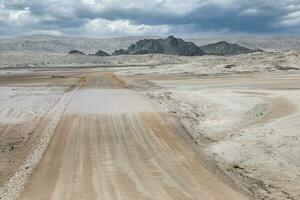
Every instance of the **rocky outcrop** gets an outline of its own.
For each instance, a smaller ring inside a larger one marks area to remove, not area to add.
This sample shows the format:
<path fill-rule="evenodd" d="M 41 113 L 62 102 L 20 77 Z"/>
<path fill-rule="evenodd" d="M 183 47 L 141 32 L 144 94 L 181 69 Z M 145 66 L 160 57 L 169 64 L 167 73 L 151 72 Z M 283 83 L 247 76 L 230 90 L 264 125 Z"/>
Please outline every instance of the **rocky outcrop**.
<path fill-rule="evenodd" d="M 115 50 L 112 54 L 112 56 L 124 55 L 128 55 L 129 53 L 129 52 L 123 49 L 118 49 L 120 50 Z"/>
<path fill-rule="evenodd" d="M 220 42 L 215 43 L 202 46 L 199 47 L 204 51 L 206 55 L 222 55 L 220 56 L 233 55 L 244 54 L 257 52 L 261 52 L 263 51 L 259 49 L 255 50 L 249 49 L 245 47 L 243 47 L 237 44 L 234 44 L 228 43 L 224 41 L 220 41 Z"/>
<path fill-rule="evenodd" d="M 161 40 L 162 45 L 164 49 L 164 53 L 167 54 L 177 55 L 188 56 L 201 56 L 205 54 L 200 48 L 193 43 L 191 42 L 186 42 L 183 40 L 179 38 L 175 38 L 174 36 L 169 36 L 167 39 L 163 40 Z"/>
<path fill-rule="evenodd" d="M 165 39 L 144 39 L 137 42 L 129 46 L 127 50 L 122 49 L 116 50 L 112 53 L 112 56 L 125 55 L 133 55 L 156 54 L 163 54 L 185 56 L 191 56 L 214 55 L 218 55 L 222 56 L 244 54 L 258 52 L 262 52 L 262 50 L 254 50 L 235 44 L 228 43 L 224 41 L 219 42 L 198 47 L 198 46 L 191 42 L 187 42 L 182 39 L 170 36 Z M 101 50 L 99 50 L 94 56 L 109 56 L 109 54 Z M 81 52 L 76 50 L 72 50 L 69 54 L 80 55 L 86 55 Z"/>
<path fill-rule="evenodd" d="M 72 50 L 67 54 L 74 55 L 86 55 L 86 54 L 80 51 L 76 50 Z"/>
<path fill-rule="evenodd" d="M 100 50 L 96 52 L 95 55 L 96 56 L 109 56 L 109 54 L 101 50 Z"/>
<path fill-rule="evenodd" d="M 142 54 L 168 54 L 172 55 L 189 56 L 200 56 L 204 55 L 204 52 L 192 42 L 186 42 L 182 39 L 176 38 L 173 36 L 169 36 L 168 38 L 164 39 L 147 39 L 138 41 L 137 43 L 130 46 L 127 51 L 131 54 L 135 55 Z"/>
<path fill-rule="evenodd" d="M 163 53 L 164 50 L 163 49 L 158 40 L 152 39 L 144 39 L 139 41 L 135 44 L 131 45 L 128 49 L 128 52 L 131 54 L 145 54 L 154 53 L 152 54 L 159 53 Z"/>

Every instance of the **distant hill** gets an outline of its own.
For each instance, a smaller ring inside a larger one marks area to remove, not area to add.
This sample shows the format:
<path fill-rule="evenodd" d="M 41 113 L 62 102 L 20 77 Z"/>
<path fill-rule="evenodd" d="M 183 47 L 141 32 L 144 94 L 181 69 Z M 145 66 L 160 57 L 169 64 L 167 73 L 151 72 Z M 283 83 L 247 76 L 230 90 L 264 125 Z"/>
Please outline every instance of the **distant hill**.
<path fill-rule="evenodd" d="M 74 55 L 86 55 L 86 54 L 80 51 L 76 50 L 72 50 L 67 54 Z"/>
<path fill-rule="evenodd" d="M 127 49 L 131 45 L 143 39 L 159 39 L 159 37 L 126 37 L 114 38 L 100 39 L 94 38 L 72 37 L 61 36 L 39 35 L 28 36 L 7 38 L 0 38 L 0 52 L 10 51 L 19 52 L 34 52 L 57 53 L 65 53 L 75 49 L 88 54 L 92 54 L 96 52 L 100 49 L 110 54 L 114 52 L 117 49 Z M 250 36 L 248 37 L 235 36 L 230 37 L 226 36 L 227 37 L 210 37 L 188 38 L 183 39 L 187 42 L 193 42 L 196 46 L 201 46 L 221 41 L 225 41 L 243 46 L 250 49 L 257 49 L 281 51 L 296 50 L 300 50 L 300 36 L 255 37 Z"/>
<path fill-rule="evenodd" d="M 186 41 L 194 42 L 197 46 L 201 46 L 221 41 L 225 41 L 229 43 L 233 43 L 236 44 L 252 49 L 261 49 L 267 51 L 279 51 L 283 52 L 291 50 L 295 50 L 299 51 L 300 49 L 300 36 L 229 36 L 217 37 L 213 36 L 215 37 L 206 37 L 190 38 L 186 38 Z"/>
<path fill-rule="evenodd" d="M 129 52 L 123 49 L 118 49 L 120 50 L 115 50 L 112 54 L 112 56 L 124 55 L 128 55 L 129 53 Z"/>
<path fill-rule="evenodd" d="M 206 55 L 224 55 L 222 56 L 230 55 L 247 54 L 249 53 L 260 52 L 263 50 L 254 50 L 244 47 L 241 46 L 237 44 L 232 44 L 224 41 L 220 41 L 220 42 L 215 43 L 202 46 L 199 47 L 204 51 Z"/>
<path fill-rule="evenodd" d="M 194 43 L 190 42 L 186 42 L 183 40 L 179 38 L 175 38 L 174 36 L 169 36 L 168 38 L 164 39 L 147 39 L 141 40 L 134 44 L 129 47 L 127 51 L 131 54 L 137 55 L 138 54 L 143 54 L 154 53 L 174 55 L 189 56 L 199 56 L 204 55 L 204 52 L 197 46 Z"/>
<path fill-rule="evenodd" d="M 127 50 L 122 49 L 116 50 L 111 54 L 114 56 L 122 55 L 126 55 L 130 54 L 133 55 L 156 54 L 163 54 L 185 56 L 191 56 L 214 55 L 224 56 L 231 55 L 246 54 L 261 51 L 263 50 L 254 50 L 235 44 L 228 43 L 224 41 L 219 42 L 198 47 L 198 46 L 191 42 L 187 42 L 179 38 L 175 38 L 174 36 L 170 36 L 165 39 L 144 39 L 139 41 L 134 44 L 130 45 Z M 94 54 L 90 54 L 88 55 L 103 56 L 110 56 L 106 51 L 99 50 Z M 78 55 L 84 55 L 84 53 L 78 50 L 73 50 L 69 52 L 69 54 Z"/>
<path fill-rule="evenodd" d="M 93 55 L 98 56 L 111 56 L 109 54 L 101 50 L 99 50 Z"/>
<path fill-rule="evenodd" d="M 142 39 L 145 39 L 145 37 L 126 37 L 103 39 L 88 38 L 72 37 L 58 36 L 40 35 L 33 35 L 29 36 L 10 38 L 0 38 L 0 51 L 32 52 L 42 52 L 59 53 L 63 53 L 68 52 L 74 49 L 88 54 L 92 54 L 96 52 L 100 49 L 106 52 L 111 53 L 116 49 L 125 49 L 132 44 Z"/>

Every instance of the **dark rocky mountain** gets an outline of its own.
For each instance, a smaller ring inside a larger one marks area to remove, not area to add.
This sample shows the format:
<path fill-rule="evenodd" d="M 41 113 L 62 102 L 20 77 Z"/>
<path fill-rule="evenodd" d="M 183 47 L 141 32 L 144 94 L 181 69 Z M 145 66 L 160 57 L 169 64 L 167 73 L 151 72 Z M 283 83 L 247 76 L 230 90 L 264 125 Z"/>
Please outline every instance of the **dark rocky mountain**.
<path fill-rule="evenodd" d="M 225 42 L 226 41 L 223 41 L 219 42 L 202 46 L 199 47 L 204 51 L 206 55 L 220 55 L 224 56 L 229 55 L 234 55 L 251 53 L 258 52 L 263 52 L 260 49 L 254 50 L 244 47 L 241 46 L 237 44 L 233 44 Z"/>
<path fill-rule="evenodd" d="M 86 55 L 86 54 L 80 51 L 76 50 L 72 50 L 67 54 L 74 55 Z"/>
<path fill-rule="evenodd" d="M 223 56 L 232 55 L 244 54 L 258 52 L 263 52 L 259 49 L 254 50 L 235 44 L 230 43 L 223 41 L 202 46 L 198 47 L 198 46 L 191 42 L 187 42 L 179 38 L 175 38 L 174 36 L 170 36 L 165 39 L 145 39 L 141 40 L 130 46 L 127 50 L 121 49 L 115 50 L 112 54 L 113 56 L 124 55 L 129 55 L 129 54 L 133 55 L 154 54 L 164 54 L 184 56 L 191 56 L 214 55 L 219 55 Z M 103 56 L 109 56 L 109 54 L 104 51 L 100 50 L 95 54 L 90 54 L 88 55 Z M 74 55 L 86 55 L 82 52 L 77 50 L 73 50 L 68 53 Z"/>
<path fill-rule="evenodd" d="M 175 38 L 174 36 L 169 36 L 167 39 L 163 40 L 160 41 L 164 49 L 164 53 L 167 54 L 177 55 L 190 56 L 201 56 L 205 54 L 198 46 L 191 42 L 186 42 L 183 40 L 179 38 Z"/>
<path fill-rule="evenodd" d="M 159 53 L 163 53 L 164 50 L 163 49 L 159 42 L 159 40 L 153 39 L 144 39 L 139 41 L 135 44 L 131 45 L 128 49 L 128 52 L 132 54 L 140 54 Z"/>
<path fill-rule="evenodd" d="M 109 54 L 101 50 L 98 50 L 95 54 L 95 56 L 109 56 Z"/>
<path fill-rule="evenodd" d="M 120 50 L 115 50 L 112 54 L 112 56 L 124 55 L 128 55 L 129 53 L 129 52 L 123 49 L 118 49 Z"/>
<path fill-rule="evenodd" d="M 176 38 L 173 36 L 169 36 L 168 38 L 164 39 L 146 39 L 138 41 L 137 43 L 130 46 L 127 51 L 131 54 L 137 55 L 140 54 L 148 54 L 150 53 L 157 54 L 155 53 L 162 54 L 178 55 L 185 56 L 199 56 L 204 55 L 204 52 L 192 42 L 186 42 L 182 39 Z"/>

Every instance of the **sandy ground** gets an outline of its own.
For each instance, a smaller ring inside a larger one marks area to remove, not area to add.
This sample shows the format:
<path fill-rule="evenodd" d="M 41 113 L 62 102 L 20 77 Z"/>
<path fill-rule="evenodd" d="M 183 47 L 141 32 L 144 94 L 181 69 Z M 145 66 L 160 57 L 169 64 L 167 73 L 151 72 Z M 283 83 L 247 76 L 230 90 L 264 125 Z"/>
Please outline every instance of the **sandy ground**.
<path fill-rule="evenodd" d="M 198 154 L 193 148 L 192 142 L 187 136 L 184 129 L 167 113 L 162 111 L 158 104 L 150 102 L 144 95 L 124 88 L 122 83 L 109 74 L 101 73 L 87 78 L 85 83 L 74 93 L 70 102 L 65 111 L 55 132 L 51 143 L 45 155 L 35 170 L 29 183 L 22 194 L 20 199 L 151 199 L 247 199 L 247 197 L 228 186 L 225 181 L 218 178 L 202 166 Z"/>
<path fill-rule="evenodd" d="M 218 167 L 246 188 L 258 199 L 300 199 L 300 181 L 299 144 L 300 112 L 298 111 L 300 95 L 299 90 L 300 74 L 294 73 L 265 73 L 200 76 L 188 76 L 180 73 L 168 75 L 163 71 L 162 75 L 152 73 L 129 77 L 122 77 L 130 86 L 140 90 L 146 90 L 148 95 L 159 103 L 178 118 L 209 158 L 213 158 L 216 162 Z"/>
<path fill-rule="evenodd" d="M 12 69 L 34 69 L 38 70 L 59 67 L 76 67 L 87 68 L 103 66 L 104 67 L 136 67 L 135 75 L 146 73 L 147 74 L 176 74 L 180 73 L 198 75 L 215 74 L 219 73 L 223 74 L 225 73 L 230 74 L 238 72 L 241 73 L 264 72 L 281 71 L 296 71 L 300 70 L 298 64 L 300 61 L 300 51 L 289 51 L 284 53 L 276 52 L 269 52 L 249 54 L 225 57 L 219 56 L 207 56 L 191 57 L 167 55 L 156 54 L 144 55 L 111 56 L 109 57 L 93 56 L 69 55 L 61 53 L 40 53 L 4 52 L 0 52 L 0 74 L 9 72 Z M 130 69 L 130 74 L 134 74 L 134 71 Z"/>
<path fill-rule="evenodd" d="M 69 55 L 66 53 L 44 53 L 22 52 L 0 52 L 0 68 L 9 68 L 20 69 L 33 68 L 37 69 L 42 67 L 47 69 L 47 67 L 59 67 L 68 66 L 72 67 L 77 66 L 89 68 L 88 67 L 102 66 L 106 67 L 108 66 L 112 67 L 123 66 L 154 66 L 168 64 L 174 64 L 185 63 L 189 58 L 175 56 L 169 55 L 144 55 L 130 56 L 126 55 L 122 56 L 112 56 L 104 57 L 98 56 L 76 55 Z"/>
<path fill-rule="evenodd" d="M 64 78 L 64 81 L 59 75 L 40 74 L 38 73 L 30 74 L 22 72 L 15 75 L 0 75 L 0 152 L 0 197 L 3 199 L 9 199 L 21 190 L 28 177 L 35 166 L 39 162 L 39 158 L 42 157 L 43 152 L 46 148 L 52 132 L 55 129 L 60 117 L 60 113 L 63 111 L 65 94 L 72 86 L 77 78 Z"/>
<path fill-rule="evenodd" d="M 36 55 L 29 53 L 1 52 L 0 58 L 0 199 L 16 199 L 21 192 L 21 199 L 198 199 L 284 199 L 300 199 L 299 124 L 299 70 L 300 54 L 296 52 L 280 53 L 263 53 L 226 57 L 207 56 L 199 57 L 182 57 L 158 55 L 124 56 L 107 58 L 82 56 L 75 57 L 63 54 L 46 54 Z M 116 72 L 118 79 L 110 73 L 103 73 L 108 70 Z M 114 67 L 105 69 L 108 65 Z"/>

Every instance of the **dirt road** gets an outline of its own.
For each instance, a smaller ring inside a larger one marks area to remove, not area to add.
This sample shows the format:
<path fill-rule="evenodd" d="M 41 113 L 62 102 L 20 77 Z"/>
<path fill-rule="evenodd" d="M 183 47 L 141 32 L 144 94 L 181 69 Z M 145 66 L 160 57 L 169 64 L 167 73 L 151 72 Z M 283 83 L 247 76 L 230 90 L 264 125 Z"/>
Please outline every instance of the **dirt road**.
<path fill-rule="evenodd" d="M 89 76 L 79 90 L 75 92 L 53 136 L 52 140 L 44 157 L 35 170 L 29 183 L 21 195 L 21 199 L 28 200 L 45 200 L 50 199 L 61 200 L 124 199 L 193 199 L 238 200 L 247 199 L 244 195 L 238 192 L 215 176 L 202 165 L 196 152 L 191 146 L 191 142 L 182 128 L 169 114 L 162 111 L 159 106 L 150 101 L 145 97 L 137 92 L 126 89 L 112 74 L 104 73 Z"/>

